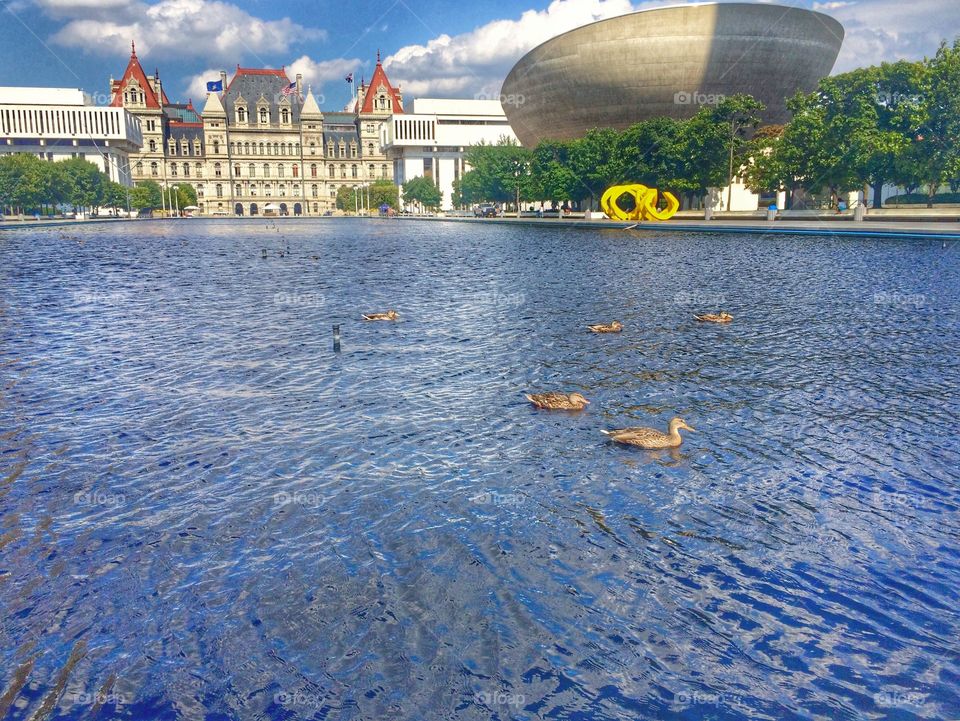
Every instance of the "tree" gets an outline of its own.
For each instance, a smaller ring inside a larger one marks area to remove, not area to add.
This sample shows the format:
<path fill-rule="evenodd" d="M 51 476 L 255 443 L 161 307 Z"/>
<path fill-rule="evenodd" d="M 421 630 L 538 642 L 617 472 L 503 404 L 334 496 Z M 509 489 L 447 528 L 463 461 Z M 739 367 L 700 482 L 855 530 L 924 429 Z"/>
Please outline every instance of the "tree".
<path fill-rule="evenodd" d="M 624 167 L 617 151 L 618 132 L 612 129 L 592 129 L 583 137 L 569 144 L 569 168 L 575 179 L 575 185 L 572 189 L 571 199 L 581 201 L 589 197 L 591 209 L 595 207 L 597 201 L 608 187 L 620 181 L 624 174 Z"/>
<path fill-rule="evenodd" d="M 442 198 L 442 193 L 432 179 L 423 176 L 419 176 L 410 180 L 403 184 L 403 196 L 405 202 L 415 202 L 426 208 L 436 208 L 441 204 Z"/>
<path fill-rule="evenodd" d="M 735 169 L 742 167 L 749 159 L 746 152 L 750 147 L 747 138 L 749 132 L 757 128 L 760 122 L 759 113 L 766 107 L 750 95 L 738 94 L 722 100 L 710 114 L 711 119 L 725 125 L 727 129 L 728 166 L 727 181 L 728 187 L 727 208 L 729 212 L 732 201 L 732 187 Z"/>
<path fill-rule="evenodd" d="M 397 186 L 391 180 L 378 180 L 369 186 L 369 192 L 370 206 L 375 209 L 385 205 L 395 209 L 399 207 L 399 195 Z"/>
<path fill-rule="evenodd" d="M 468 148 L 465 154 L 465 161 L 472 168 L 463 177 L 460 187 L 461 199 L 469 203 L 486 201 L 509 202 L 516 202 L 533 199 L 533 184 L 531 174 L 532 152 L 523 148 L 510 138 L 503 137 L 495 144 L 482 143 Z"/>
<path fill-rule="evenodd" d="M 335 204 L 338 209 L 345 211 L 356 211 L 359 207 L 359 200 L 355 188 L 351 186 L 342 185 L 338 187 Z"/>
<path fill-rule="evenodd" d="M 127 208 L 128 188 L 116 182 L 108 180 L 105 184 L 103 204 L 116 210 L 118 208 Z"/>
<path fill-rule="evenodd" d="M 69 188 L 65 200 L 78 210 L 100 205 L 104 198 L 104 185 L 106 177 L 93 163 L 79 158 L 71 158 L 60 163 L 69 184 Z"/>
<path fill-rule="evenodd" d="M 160 186 L 156 181 L 151 180 L 139 181 L 130 191 L 130 202 L 132 207 L 137 209 L 148 208 L 160 208 L 162 205 L 162 194 Z"/>
<path fill-rule="evenodd" d="M 51 176 L 48 166 L 52 165 L 31 154 L 19 153 L 0 157 L 0 205 L 8 206 L 22 212 L 38 207 L 52 195 Z"/>

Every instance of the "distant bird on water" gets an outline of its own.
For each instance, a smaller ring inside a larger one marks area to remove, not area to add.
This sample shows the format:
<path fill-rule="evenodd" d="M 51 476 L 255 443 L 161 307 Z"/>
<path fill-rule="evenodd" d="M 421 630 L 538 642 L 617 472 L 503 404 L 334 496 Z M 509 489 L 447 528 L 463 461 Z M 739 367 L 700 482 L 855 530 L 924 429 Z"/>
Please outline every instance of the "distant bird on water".
<path fill-rule="evenodd" d="M 396 310 L 391 309 L 384 313 L 377 313 L 363 314 L 362 316 L 365 321 L 394 321 L 398 319 L 399 315 Z"/>
<path fill-rule="evenodd" d="M 680 428 L 690 431 L 696 430 L 679 418 L 673 418 L 669 424 L 669 433 L 666 434 L 653 428 L 639 427 L 600 431 L 616 442 L 632 445 L 647 449 L 674 448 L 680 446 L 683 440 L 679 432 Z"/>
<path fill-rule="evenodd" d="M 732 314 L 725 312 L 721 312 L 714 314 L 694 315 L 694 317 L 697 321 L 719 323 L 729 323 L 734 319 Z"/>
<path fill-rule="evenodd" d="M 614 333 L 621 332 L 623 328 L 623 324 L 620 321 L 616 320 L 608 324 L 602 324 L 588 325 L 587 328 L 594 333 Z"/>
<path fill-rule="evenodd" d="M 538 408 L 550 410 L 581 410 L 590 403 L 582 394 L 575 392 L 569 394 L 560 392 L 551 391 L 537 394 L 527 394 L 526 398 Z"/>

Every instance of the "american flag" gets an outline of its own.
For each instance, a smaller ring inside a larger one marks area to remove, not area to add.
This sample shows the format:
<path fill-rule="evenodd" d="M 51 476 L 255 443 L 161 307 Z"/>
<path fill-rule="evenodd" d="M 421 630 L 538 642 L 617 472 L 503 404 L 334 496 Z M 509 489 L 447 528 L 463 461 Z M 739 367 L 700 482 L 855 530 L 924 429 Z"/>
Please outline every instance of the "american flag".
<path fill-rule="evenodd" d="M 284 87 L 282 91 L 282 95 L 287 96 L 297 93 L 297 83 L 294 81 L 289 84 L 288 86 Z"/>

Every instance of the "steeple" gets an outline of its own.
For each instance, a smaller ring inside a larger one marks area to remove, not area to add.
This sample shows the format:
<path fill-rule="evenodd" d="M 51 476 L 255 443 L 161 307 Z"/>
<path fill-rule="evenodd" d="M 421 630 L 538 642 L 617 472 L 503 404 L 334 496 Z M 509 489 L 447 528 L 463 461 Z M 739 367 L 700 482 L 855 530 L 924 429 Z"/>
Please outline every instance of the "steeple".
<path fill-rule="evenodd" d="M 154 86 L 145 74 L 136 53 L 134 41 L 131 41 L 131 55 L 127 66 L 120 80 L 114 81 L 111 87 L 112 100 L 110 106 L 119 107 L 124 106 L 124 93 L 126 88 L 132 84 L 136 87 L 136 92 L 143 95 L 142 106 L 155 109 L 161 108 L 161 101 L 166 105 L 167 101 L 161 87 L 158 94 Z"/>
<path fill-rule="evenodd" d="M 360 91 L 361 101 L 359 105 L 359 112 L 365 114 L 371 114 L 388 115 L 396 113 L 403 113 L 402 98 L 398 90 L 391 85 L 382 64 L 380 51 L 377 50 L 377 61 L 374 73 L 368 86 L 361 82 Z"/>
<path fill-rule="evenodd" d="M 301 119 L 315 119 L 322 120 L 323 116 L 318 104 L 312 92 L 312 87 L 308 87 L 307 94 L 302 106 L 300 113 Z"/>

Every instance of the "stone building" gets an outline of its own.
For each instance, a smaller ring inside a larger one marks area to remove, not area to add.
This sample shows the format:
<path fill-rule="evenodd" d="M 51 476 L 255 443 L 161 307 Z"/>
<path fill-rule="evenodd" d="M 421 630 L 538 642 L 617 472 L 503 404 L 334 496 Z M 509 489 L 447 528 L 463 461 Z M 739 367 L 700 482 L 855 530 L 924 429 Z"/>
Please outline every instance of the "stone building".
<path fill-rule="evenodd" d="M 200 215 L 319 215 L 334 208 L 339 186 L 360 186 L 381 179 L 392 180 L 392 167 L 381 145 L 381 126 L 403 110 L 401 93 L 390 84 L 379 58 L 370 84 L 361 82 L 349 111 L 323 113 L 309 87 L 304 95 L 300 74 L 291 80 L 284 69 L 238 68 L 230 80 L 221 72 L 222 93 L 209 93 L 202 111 L 198 113 L 191 102 L 179 104 L 168 101 L 158 74 L 146 75 L 133 47 L 124 76 L 111 82 L 112 105 L 121 106 L 140 119 L 143 130 L 143 146 L 130 159 L 133 181 L 154 180 L 164 188 L 186 183 L 196 188 Z"/>

